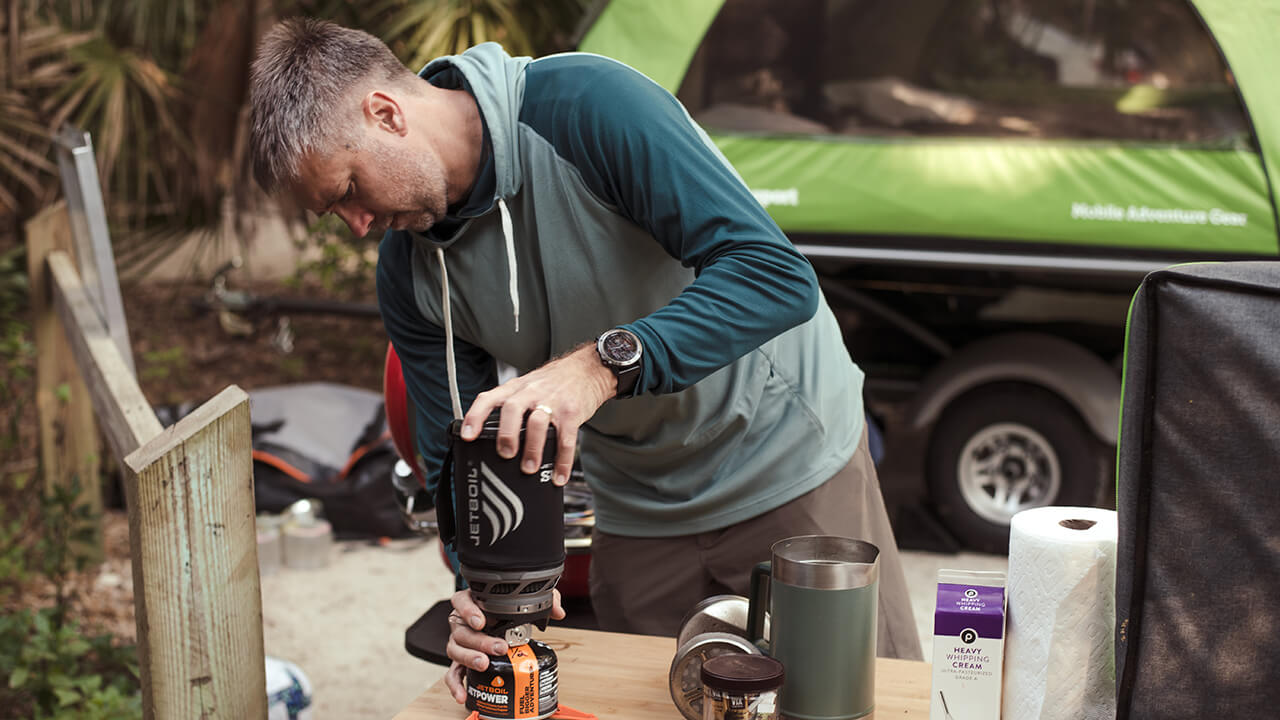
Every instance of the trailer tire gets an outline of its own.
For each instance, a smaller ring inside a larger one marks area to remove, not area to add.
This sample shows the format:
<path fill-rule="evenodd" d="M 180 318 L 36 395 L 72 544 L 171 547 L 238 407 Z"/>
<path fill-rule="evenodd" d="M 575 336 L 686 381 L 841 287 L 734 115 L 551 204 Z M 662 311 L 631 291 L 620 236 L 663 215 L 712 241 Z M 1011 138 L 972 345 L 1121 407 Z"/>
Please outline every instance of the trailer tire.
<path fill-rule="evenodd" d="M 998 383 L 971 390 L 953 400 L 939 418 L 931 434 L 926 465 L 926 477 L 931 499 L 941 522 L 967 547 L 991 553 L 1007 553 L 1010 520 L 1017 511 L 1047 505 L 1097 505 L 1111 468 L 1105 446 L 1092 433 L 1074 409 L 1057 395 L 1036 385 L 1024 383 Z"/>

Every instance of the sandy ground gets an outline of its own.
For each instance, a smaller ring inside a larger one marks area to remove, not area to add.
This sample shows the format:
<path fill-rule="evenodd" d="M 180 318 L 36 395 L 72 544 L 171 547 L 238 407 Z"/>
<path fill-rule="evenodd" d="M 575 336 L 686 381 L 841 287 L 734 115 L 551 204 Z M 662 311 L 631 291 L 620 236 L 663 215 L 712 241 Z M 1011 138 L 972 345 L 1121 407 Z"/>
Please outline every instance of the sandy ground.
<path fill-rule="evenodd" d="M 453 592 L 453 578 L 441 560 L 435 539 L 403 540 L 384 546 L 353 542 L 336 544 L 328 567 L 311 570 L 281 569 L 261 577 L 266 654 L 295 662 L 312 682 L 314 720 L 354 720 L 390 718 L 441 677 L 446 669 L 410 656 L 404 648 L 404 631 L 430 606 Z"/>
<path fill-rule="evenodd" d="M 364 543 L 341 543 L 335 546 L 329 566 L 314 570 L 282 569 L 262 577 L 265 646 L 268 654 L 294 661 L 312 681 L 314 720 L 389 719 L 444 675 L 444 668 L 414 658 L 403 649 L 404 630 L 435 602 L 452 594 L 452 577 L 441 561 L 435 539 L 397 541 L 385 547 Z M 926 659 L 931 655 L 932 621 L 936 575 L 938 568 L 1007 569 L 1006 557 L 974 554 L 945 554 L 903 551 L 913 607 Z"/>

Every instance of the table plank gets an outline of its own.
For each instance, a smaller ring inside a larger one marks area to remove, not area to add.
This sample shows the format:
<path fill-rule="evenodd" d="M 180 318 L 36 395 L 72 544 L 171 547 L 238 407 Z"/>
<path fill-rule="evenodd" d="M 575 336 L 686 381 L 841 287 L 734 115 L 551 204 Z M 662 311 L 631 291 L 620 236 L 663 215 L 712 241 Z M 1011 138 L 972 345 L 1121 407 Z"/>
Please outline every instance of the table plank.
<path fill-rule="evenodd" d="M 603 720 L 676 720 L 680 717 L 669 695 L 667 673 L 676 650 L 674 638 L 622 634 L 554 627 L 538 637 L 556 651 L 559 663 L 560 699 L 564 705 L 595 714 Z M 879 659 L 877 663 L 877 718 L 924 720 L 929 714 L 930 667 L 927 663 L 901 660 Z M 463 720 L 469 714 L 462 706 L 454 703 L 442 679 L 397 715 L 393 720 Z"/>

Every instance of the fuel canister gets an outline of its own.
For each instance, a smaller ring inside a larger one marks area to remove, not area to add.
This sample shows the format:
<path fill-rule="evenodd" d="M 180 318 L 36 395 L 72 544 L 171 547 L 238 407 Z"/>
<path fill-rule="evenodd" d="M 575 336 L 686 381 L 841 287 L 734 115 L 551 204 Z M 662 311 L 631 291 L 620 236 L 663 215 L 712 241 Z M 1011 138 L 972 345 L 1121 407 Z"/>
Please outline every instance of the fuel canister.
<path fill-rule="evenodd" d="M 511 647 L 504 655 L 491 655 L 488 669 L 484 671 L 467 670 L 467 709 L 477 712 L 484 720 L 537 720 L 550 717 L 558 710 L 558 680 L 557 661 L 554 651 L 543 643 L 531 639 L 527 644 Z"/>

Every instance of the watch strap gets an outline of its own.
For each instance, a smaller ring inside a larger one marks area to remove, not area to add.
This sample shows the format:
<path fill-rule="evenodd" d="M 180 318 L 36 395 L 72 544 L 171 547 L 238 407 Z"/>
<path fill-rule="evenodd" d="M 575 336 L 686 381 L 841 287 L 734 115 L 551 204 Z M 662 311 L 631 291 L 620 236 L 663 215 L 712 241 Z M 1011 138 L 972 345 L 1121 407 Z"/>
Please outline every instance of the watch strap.
<path fill-rule="evenodd" d="M 631 366 L 624 368 L 611 367 L 617 380 L 617 389 L 615 395 L 618 398 L 629 398 L 634 396 L 639 376 L 640 364 L 638 363 Z"/>

